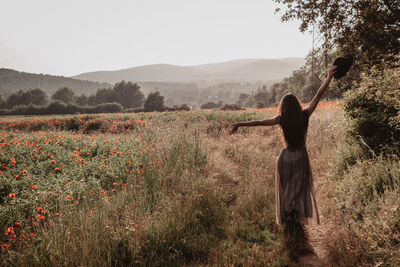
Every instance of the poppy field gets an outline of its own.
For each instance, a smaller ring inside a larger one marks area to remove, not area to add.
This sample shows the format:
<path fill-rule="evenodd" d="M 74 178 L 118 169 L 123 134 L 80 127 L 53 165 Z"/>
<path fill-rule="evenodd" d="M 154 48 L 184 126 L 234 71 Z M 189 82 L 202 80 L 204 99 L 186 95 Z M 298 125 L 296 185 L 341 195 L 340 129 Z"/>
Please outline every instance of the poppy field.
<path fill-rule="evenodd" d="M 237 120 L 247 120 L 269 116 L 265 111 L 229 112 L 194 111 L 190 112 L 60 116 L 48 117 L 26 117 L 4 118 L 0 123 L 0 154 L 1 158 L 0 195 L 1 202 L 0 223 L 2 234 L 0 240 L 2 258 L 6 264 L 40 265 L 44 263 L 56 264 L 68 262 L 74 265 L 145 264 L 164 264 L 168 262 L 206 262 L 215 242 L 227 234 L 223 225 L 227 220 L 229 203 L 234 201 L 233 191 L 224 196 L 220 194 L 222 183 L 213 189 L 214 183 L 204 137 L 219 138 L 226 135 L 229 124 Z M 88 239 L 81 237 L 88 234 L 95 236 Z M 103 250 L 102 256 L 97 255 L 98 249 Z M 190 245 L 191 238 L 197 241 Z M 84 250 L 88 253 L 79 256 Z M 89 227 L 85 231 L 80 227 Z M 228 184 L 237 183 L 229 180 Z M 163 233 L 158 231 L 173 231 Z"/>
<path fill-rule="evenodd" d="M 281 228 L 275 224 L 274 174 L 276 159 L 283 144 L 279 127 L 240 128 L 238 135 L 228 136 L 228 127 L 232 122 L 269 118 L 276 115 L 277 108 L 241 111 L 189 111 L 154 113 L 112 114 L 32 117 L 5 117 L 0 120 L 0 259 L 4 266 L 13 265 L 38 266 L 44 265 L 115 266 L 155 266 L 195 264 L 240 265 L 264 264 L 269 265 L 289 265 L 293 260 L 285 247 L 285 239 Z M 308 148 L 317 182 L 328 179 L 330 167 L 325 163 L 334 157 L 332 151 L 340 134 L 343 115 L 338 102 L 320 103 L 310 123 L 308 138 Z"/>

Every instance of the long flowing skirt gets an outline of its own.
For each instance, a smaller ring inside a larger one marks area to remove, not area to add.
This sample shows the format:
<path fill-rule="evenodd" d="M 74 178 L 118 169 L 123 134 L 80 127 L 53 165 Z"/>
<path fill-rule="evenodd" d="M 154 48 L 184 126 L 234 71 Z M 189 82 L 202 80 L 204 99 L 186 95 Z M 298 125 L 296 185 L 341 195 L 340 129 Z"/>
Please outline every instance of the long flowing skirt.
<path fill-rule="evenodd" d="M 289 221 L 309 223 L 307 222 L 314 218 L 319 225 L 319 216 L 316 204 L 311 166 L 306 147 L 292 151 L 285 148 L 281 150 L 277 163 L 275 177 L 276 214 L 276 220 L 277 224 L 284 224 Z"/>

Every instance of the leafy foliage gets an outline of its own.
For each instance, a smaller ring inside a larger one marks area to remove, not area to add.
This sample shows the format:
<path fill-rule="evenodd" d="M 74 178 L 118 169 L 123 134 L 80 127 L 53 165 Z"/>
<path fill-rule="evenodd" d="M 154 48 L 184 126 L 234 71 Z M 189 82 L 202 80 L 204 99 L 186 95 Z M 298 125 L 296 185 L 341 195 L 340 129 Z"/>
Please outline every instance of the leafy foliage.
<path fill-rule="evenodd" d="M 157 111 L 162 111 L 165 109 L 164 104 L 164 96 L 163 96 L 157 91 L 158 92 L 153 92 L 148 95 L 146 100 L 144 104 L 144 109 L 146 112 Z"/>
<path fill-rule="evenodd" d="M 76 98 L 75 93 L 73 90 L 67 87 L 63 87 L 59 89 L 52 95 L 52 100 L 58 100 L 68 104 L 70 103 L 74 103 Z"/>
<path fill-rule="evenodd" d="M 124 108 L 133 108 L 137 107 L 142 106 L 143 103 L 145 98 L 139 87 L 136 83 L 122 81 L 114 85 L 113 89 L 115 93 L 116 102 L 120 103 Z"/>
<path fill-rule="evenodd" d="M 104 103 L 93 106 L 79 106 L 75 104 L 66 104 L 62 101 L 56 100 L 45 106 L 35 106 L 31 104 L 25 105 L 16 106 L 12 109 L 6 109 L 0 110 L 0 115 L 38 115 L 61 114 L 89 113 L 114 113 L 121 112 L 123 109 L 121 104 L 113 102 L 114 103 Z"/>
<path fill-rule="evenodd" d="M 281 17 L 282 21 L 288 21 L 293 19 L 297 19 L 301 21 L 300 30 L 303 32 L 311 29 L 315 27 L 323 34 L 327 42 L 331 47 L 335 45 L 345 54 L 350 53 L 358 56 L 357 60 L 370 66 L 378 64 L 385 59 L 392 63 L 396 60 L 392 55 L 397 55 L 400 51 L 400 46 L 399 42 L 400 34 L 400 4 L 399 0 L 357 0 L 353 1 L 341 0 L 336 1 L 326 0 L 313 1 L 307 0 L 273 0 L 286 6 L 285 10 Z M 278 7 L 277 12 L 281 11 Z"/>
<path fill-rule="evenodd" d="M 31 89 L 27 91 L 23 92 L 25 91 L 20 90 L 10 95 L 7 99 L 5 103 L 4 103 L 7 108 L 13 108 L 14 106 L 21 105 L 27 105 L 32 104 L 38 106 L 47 104 L 48 98 L 47 96 L 41 89 L 37 88 L 35 89 Z"/>
<path fill-rule="evenodd" d="M 210 102 L 212 101 L 208 102 L 207 102 L 203 104 L 200 106 L 202 110 L 203 109 L 213 109 L 218 108 L 223 104 L 221 103 Z"/>
<path fill-rule="evenodd" d="M 360 85 L 358 88 L 348 93 L 344 106 L 347 116 L 351 119 L 352 125 L 352 130 L 355 135 L 360 135 L 371 148 L 378 151 L 387 146 L 400 148 L 400 93 L 400 68 L 394 68 L 381 71 L 375 69 L 371 70 L 371 74 L 364 76 Z"/>

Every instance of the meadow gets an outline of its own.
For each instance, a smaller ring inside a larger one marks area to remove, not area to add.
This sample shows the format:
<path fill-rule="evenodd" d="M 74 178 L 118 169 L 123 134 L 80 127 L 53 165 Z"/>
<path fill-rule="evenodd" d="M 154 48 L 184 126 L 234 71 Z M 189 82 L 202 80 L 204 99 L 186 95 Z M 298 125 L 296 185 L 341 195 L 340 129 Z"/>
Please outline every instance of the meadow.
<path fill-rule="evenodd" d="M 228 127 L 232 122 L 268 118 L 278 113 L 276 108 L 241 111 L 188 111 L 155 113 L 109 114 L 35 117 L 5 117 L 0 120 L 0 204 L 0 259 L 3 266 L 41 266 L 45 265 L 100 266 L 252 265 L 269 266 L 287 266 L 297 263 L 286 247 L 286 241 L 282 228 L 275 224 L 274 175 L 276 160 L 283 145 L 280 129 L 276 127 L 240 128 L 238 135 L 228 136 Z M 400 174 L 398 157 L 365 159 L 361 152 L 362 148 L 346 136 L 346 121 L 339 102 L 320 103 L 311 120 L 308 132 L 307 147 L 313 168 L 318 204 L 321 210 L 323 227 L 338 234 L 326 237 L 324 245 L 326 263 L 338 266 L 353 266 L 355 260 L 366 265 L 396 266 L 399 262 L 400 227 L 399 212 Z"/>

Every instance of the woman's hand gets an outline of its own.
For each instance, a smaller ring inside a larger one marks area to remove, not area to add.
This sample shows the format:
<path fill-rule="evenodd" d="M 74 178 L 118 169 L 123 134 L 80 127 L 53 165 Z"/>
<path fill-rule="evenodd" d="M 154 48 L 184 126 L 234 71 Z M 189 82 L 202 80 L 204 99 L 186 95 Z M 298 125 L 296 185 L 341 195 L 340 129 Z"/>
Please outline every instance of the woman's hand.
<path fill-rule="evenodd" d="M 238 129 L 240 125 L 239 123 L 235 123 L 230 126 L 229 134 L 231 135 L 237 132 Z"/>
<path fill-rule="evenodd" d="M 332 78 L 335 72 L 336 72 L 337 66 L 336 65 L 332 66 L 329 70 L 328 75 L 329 78 Z"/>

